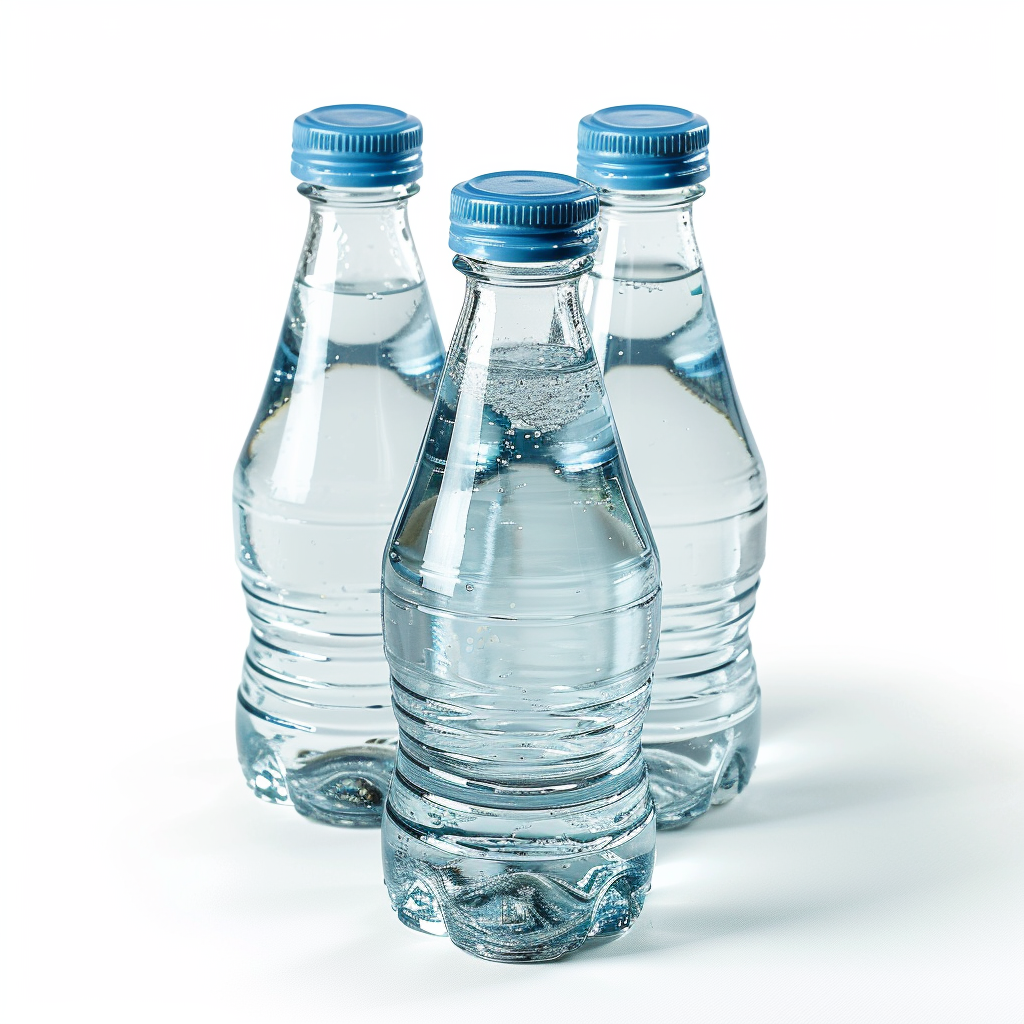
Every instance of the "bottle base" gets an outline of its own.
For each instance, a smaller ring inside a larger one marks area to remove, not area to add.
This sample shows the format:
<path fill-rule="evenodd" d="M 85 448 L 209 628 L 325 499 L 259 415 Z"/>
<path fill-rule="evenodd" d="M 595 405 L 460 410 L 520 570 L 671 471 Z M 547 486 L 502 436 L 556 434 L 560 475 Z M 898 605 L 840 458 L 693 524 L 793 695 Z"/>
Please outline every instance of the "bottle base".
<path fill-rule="evenodd" d="M 650 790 L 656 808 L 658 828 L 664 830 L 684 827 L 706 812 L 710 807 L 727 803 L 747 787 L 755 765 L 760 739 L 760 705 L 739 723 L 713 733 L 670 743 L 643 743 L 643 754 L 647 764 Z"/>
<path fill-rule="evenodd" d="M 532 962 L 558 959 L 590 939 L 614 937 L 628 930 L 640 913 L 649 888 L 654 861 L 654 817 L 652 808 L 640 825 L 616 843 L 595 852 L 565 841 L 548 844 L 543 857 L 530 858 L 507 848 L 501 852 L 484 849 L 485 841 L 472 850 L 466 847 L 475 841 L 460 834 L 458 849 L 448 843 L 445 836 L 416 835 L 404 826 L 388 805 L 382 823 L 382 841 L 386 881 L 393 906 L 400 920 L 408 927 L 435 935 L 448 935 L 457 947 L 484 959 L 505 962 Z"/>
<path fill-rule="evenodd" d="M 293 740 L 279 732 L 257 728 L 269 724 L 262 718 L 254 718 L 240 702 L 237 712 L 236 727 L 239 763 L 250 789 L 256 797 L 266 802 L 293 806 L 299 814 L 325 824 L 342 827 L 378 827 L 395 762 L 395 745 L 390 742 L 367 743 L 318 752 L 299 750 L 290 758 L 285 748 L 295 745 Z"/>

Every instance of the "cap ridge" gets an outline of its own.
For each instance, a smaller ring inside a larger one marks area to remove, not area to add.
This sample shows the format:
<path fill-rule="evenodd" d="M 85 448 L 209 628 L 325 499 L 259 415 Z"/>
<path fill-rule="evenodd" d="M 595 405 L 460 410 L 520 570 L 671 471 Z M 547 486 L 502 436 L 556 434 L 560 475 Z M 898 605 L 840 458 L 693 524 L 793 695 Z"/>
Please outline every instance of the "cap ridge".
<path fill-rule="evenodd" d="M 683 133 L 677 132 L 671 135 L 646 137 L 615 134 L 604 131 L 596 132 L 586 127 L 581 123 L 579 130 L 579 143 L 581 148 L 617 153 L 627 155 L 652 156 L 667 156 L 692 153 L 708 147 L 709 142 L 709 126 L 705 124 Z"/>
<path fill-rule="evenodd" d="M 383 187 L 413 182 L 422 176 L 422 124 L 418 119 L 397 108 L 368 104 L 341 104 L 315 108 L 297 117 L 293 124 L 292 173 L 301 179 L 316 184 L 341 187 Z"/>

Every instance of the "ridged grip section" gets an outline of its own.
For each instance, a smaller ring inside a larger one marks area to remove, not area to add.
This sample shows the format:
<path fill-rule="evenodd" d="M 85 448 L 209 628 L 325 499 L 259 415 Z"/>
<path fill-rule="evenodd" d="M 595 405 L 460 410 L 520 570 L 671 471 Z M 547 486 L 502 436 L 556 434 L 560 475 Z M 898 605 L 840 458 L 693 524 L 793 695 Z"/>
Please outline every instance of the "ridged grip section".
<path fill-rule="evenodd" d="M 618 130 L 598 130 L 581 123 L 579 129 L 578 144 L 581 151 L 599 152 L 611 154 L 650 157 L 688 155 L 706 149 L 709 144 L 709 125 L 705 123 L 684 131 L 665 130 L 666 134 L 650 135 L 626 134 Z"/>
<path fill-rule="evenodd" d="M 297 149 L 327 153 L 382 154 L 397 154 L 420 148 L 423 141 L 423 132 L 421 123 L 410 124 L 395 130 L 386 130 L 370 133 L 363 131 L 354 134 L 350 129 L 339 127 L 335 128 L 304 123 L 302 118 L 298 118 L 293 127 L 293 146 Z"/>
<path fill-rule="evenodd" d="M 593 220 L 598 214 L 599 204 L 596 195 L 575 198 L 564 202 L 541 201 L 517 203 L 504 200 L 492 200 L 477 198 L 455 193 L 452 197 L 451 214 L 453 220 L 472 224 L 530 228 L 553 226 L 575 226 Z"/>

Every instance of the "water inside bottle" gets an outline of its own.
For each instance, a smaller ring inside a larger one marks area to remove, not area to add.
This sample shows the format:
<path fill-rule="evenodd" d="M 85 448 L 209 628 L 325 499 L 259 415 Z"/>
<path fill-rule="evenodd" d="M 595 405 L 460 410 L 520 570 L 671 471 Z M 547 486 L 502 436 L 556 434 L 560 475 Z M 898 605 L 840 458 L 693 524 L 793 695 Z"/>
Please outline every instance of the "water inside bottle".
<path fill-rule="evenodd" d="M 405 513 L 396 525 L 385 573 L 385 634 L 393 675 L 394 703 L 403 738 L 383 827 L 386 874 L 395 908 L 407 925 L 449 935 L 458 945 L 482 956 L 503 960 L 555 958 L 588 937 L 627 928 L 641 909 L 653 862 L 653 813 L 636 744 L 647 705 L 658 618 L 657 564 L 620 457 L 598 366 L 589 347 L 582 353 L 566 345 L 519 342 L 452 353 Z"/>
<path fill-rule="evenodd" d="M 642 737 L 660 826 L 684 825 L 716 802 L 727 800 L 746 785 L 756 757 L 759 729 L 759 689 L 747 631 L 765 545 L 766 497 L 763 467 L 736 395 L 702 269 L 660 279 L 646 266 L 643 281 L 590 276 L 588 308 L 596 348 L 603 358 L 606 385 L 632 476 L 654 533 L 662 563 L 663 603 L 661 637 L 651 707 Z"/>
<path fill-rule="evenodd" d="M 240 562 L 253 630 L 243 673 L 238 716 L 240 758 L 251 786 L 263 799 L 292 803 L 305 815 L 339 824 L 376 824 L 393 766 L 396 733 L 380 627 L 380 564 L 391 523 L 414 464 L 444 355 L 427 294 L 421 283 L 378 292 L 316 287 L 297 282 L 262 405 L 238 466 L 235 491 Z"/>

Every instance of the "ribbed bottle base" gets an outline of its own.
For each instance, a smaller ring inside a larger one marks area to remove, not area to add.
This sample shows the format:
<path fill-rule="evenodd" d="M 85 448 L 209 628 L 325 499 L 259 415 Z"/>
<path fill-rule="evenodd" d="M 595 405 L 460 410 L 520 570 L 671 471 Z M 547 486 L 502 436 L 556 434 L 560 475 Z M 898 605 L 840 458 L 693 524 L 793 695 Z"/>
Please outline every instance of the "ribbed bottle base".
<path fill-rule="evenodd" d="M 249 787 L 258 798 L 267 802 L 292 805 L 298 813 L 325 824 L 353 827 L 377 827 L 380 823 L 382 809 L 395 762 L 395 743 L 383 739 L 370 742 L 355 742 L 350 732 L 330 738 L 320 728 L 315 736 L 298 731 L 293 723 L 274 719 L 254 708 L 240 692 L 236 716 L 236 731 L 239 762 Z M 316 751 L 303 748 L 302 739 L 317 746 Z M 318 749 L 325 744 L 331 749 Z"/>
<path fill-rule="evenodd" d="M 400 771 L 395 775 L 381 827 L 385 879 L 394 909 L 407 927 L 448 937 L 463 950 L 486 959 L 509 962 L 555 960 L 590 939 L 621 934 L 637 919 L 649 889 L 654 860 L 655 818 L 645 782 L 609 802 L 531 811 L 452 804 L 447 812 L 425 807 L 420 796 L 405 786 Z M 404 811 L 431 818 L 429 825 L 411 820 Z"/>
<path fill-rule="evenodd" d="M 658 829 L 670 829 L 685 826 L 704 813 L 713 805 L 726 803 L 742 791 L 749 782 L 757 757 L 760 735 L 760 690 L 748 707 L 730 716 L 727 724 L 703 735 L 693 736 L 674 742 L 644 743 L 642 749 L 648 767 L 650 791 L 656 807 Z"/>

